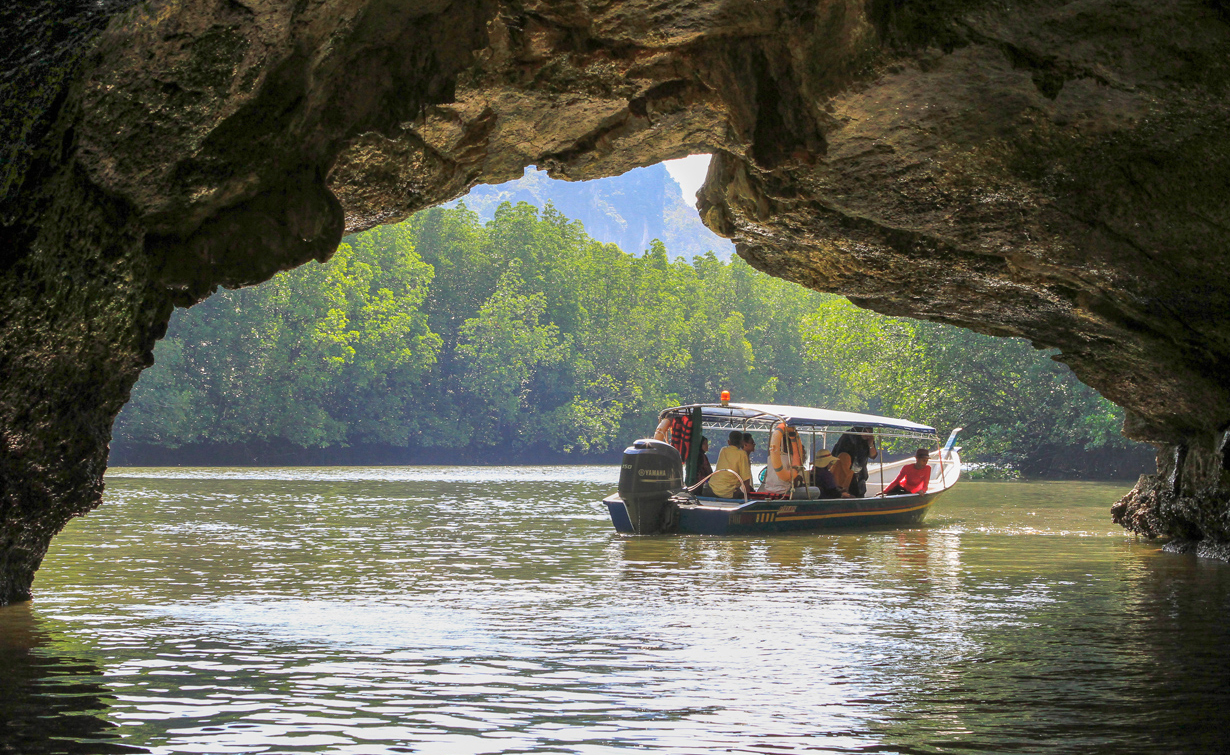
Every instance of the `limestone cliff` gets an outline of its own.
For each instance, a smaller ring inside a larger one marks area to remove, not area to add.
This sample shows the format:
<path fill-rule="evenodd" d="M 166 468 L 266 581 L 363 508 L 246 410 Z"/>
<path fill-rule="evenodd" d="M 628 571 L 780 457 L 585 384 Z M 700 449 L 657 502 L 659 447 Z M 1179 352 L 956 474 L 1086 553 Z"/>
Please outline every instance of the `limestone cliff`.
<path fill-rule="evenodd" d="M 702 223 L 692 202 L 685 201 L 679 185 L 670 175 L 663 164 L 628 171 L 621 175 L 588 182 L 570 182 L 550 179 L 545 172 L 529 169 L 520 179 L 504 184 L 476 186 L 460 200 L 485 221 L 492 219 L 498 206 L 504 202 L 525 202 L 542 208 L 549 202 L 567 218 L 582 222 L 588 235 L 603 243 L 613 243 L 628 253 L 639 254 L 648 248 L 654 239 L 661 239 L 671 257 L 689 259 L 713 251 L 719 259 L 729 259 L 735 251 L 730 241 L 716 235 Z"/>
<path fill-rule="evenodd" d="M 168 0 L 77 2 L 29 0 L 1 11 L 0 332 L 0 601 L 23 598 L 53 533 L 99 502 L 110 426 L 174 306 L 193 304 L 219 286 L 245 286 L 332 251 L 342 234 L 398 219 L 482 184 L 511 180 L 531 163 L 571 180 L 604 176 L 696 152 L 717 153 L 699 203 L 703 219 L 759 268 L 882 312 L 934 319 L 1056 347 L 1080 377 L 1129 410 L 1128 434 L 1160 444 L 1162 468 L 1116 508 L 1117 519 L 1140 532 L 1230 542 L 1230 488 L 1223 436 L 1230 424 L 1230 282 L 1225 271 L 1230 238 L 1230 11 L 1222 0 L 1037 0 L 1032 2 L 844 0 L 396 0 Z"/>

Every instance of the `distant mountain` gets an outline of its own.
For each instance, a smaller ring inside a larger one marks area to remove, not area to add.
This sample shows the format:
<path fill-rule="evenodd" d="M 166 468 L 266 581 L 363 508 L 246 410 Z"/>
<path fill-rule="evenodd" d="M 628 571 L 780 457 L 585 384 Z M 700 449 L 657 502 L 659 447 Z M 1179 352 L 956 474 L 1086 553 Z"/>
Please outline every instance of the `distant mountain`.
<path fill-rule="evenodd" d="M 581 221 L 590 236 L 603 242 L 614 243 L 626 252 L 638 254 L 647 249 L 654 238 L 661 239 L 672 257 L 690 258 L 712 250 L 720 259 L 729 259 L 735 248 L 729 240 L 719 237 L 702 224 L 693 202 L 685 201 L 679 184 L 672 178 L 664 165 L 632 170 L 620 176 L 584 182 L 570 182 L 551 179 L 546 172 L 528 167 L 523 178 L 502 184 L 477 186 L 461 200 L 486 221 L 492 220 L 497 207 L 504 202 L 526 202 L 542 208 L 549 201 L 566 217 Z"/>

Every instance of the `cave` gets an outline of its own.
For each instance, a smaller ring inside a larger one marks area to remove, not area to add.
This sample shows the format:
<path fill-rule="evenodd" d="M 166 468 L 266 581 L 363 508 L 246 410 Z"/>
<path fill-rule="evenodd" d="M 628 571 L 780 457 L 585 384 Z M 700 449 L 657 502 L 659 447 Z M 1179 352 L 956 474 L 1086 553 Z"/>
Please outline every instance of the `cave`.
<path fill-rule="evenodd" d="M 1230 7 L 1220 0 L 1040 0 L 1012 6 L 972 0 L 751 0 L 599 3 L 472 0 L 274 2 L 270 0 L 33 0 L 2 9 L 0 248 L 0 602 L 24 600 L 52 537 L 72 518 L 100 505 L 111 426 L 176 306 L 191 306 L 219 287 L 250 286 L 310 259 L 326 260 L 343 237 L 458 197 L 475 184 L 508 181 L 533 164 L 564 180 L 594 179 L 694 153 L 715 154 L 697 206 L 704 221 L 756 268 L 879 312 L 939 321 L 1054 348 L 1079 377 L 1126 410 L 1125 434 L 1158 447 L 1158 469 L 1112 508 L 1114 519 L 1131 530 L 1215 556 L 1230 553 L 1230 481 L 1224 443 L 1230 423 L 1230 201 Z"/>

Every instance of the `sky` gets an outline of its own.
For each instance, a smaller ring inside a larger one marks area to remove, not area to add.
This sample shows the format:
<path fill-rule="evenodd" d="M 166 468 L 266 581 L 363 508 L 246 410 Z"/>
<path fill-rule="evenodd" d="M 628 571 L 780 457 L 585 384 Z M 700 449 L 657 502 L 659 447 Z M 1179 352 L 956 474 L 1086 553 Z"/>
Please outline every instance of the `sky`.
<path fill-rule="evenodd" d="M 711 156 L 707 154 L 691 155 L 685 158 L 663 161 L 669 174 L 679 183 L 683 191 L 683 196 L 690 204 L 694 202 L 696 193 L 704 182 Z"/>

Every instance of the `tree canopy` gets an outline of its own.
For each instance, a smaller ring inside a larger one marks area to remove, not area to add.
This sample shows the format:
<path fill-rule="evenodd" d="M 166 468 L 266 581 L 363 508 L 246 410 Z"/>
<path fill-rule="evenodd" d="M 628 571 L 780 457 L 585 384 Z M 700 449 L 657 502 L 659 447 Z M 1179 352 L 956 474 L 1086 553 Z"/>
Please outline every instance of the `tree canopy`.
<path fill-rule="evenodd" d="M 738 400 L 812 405 L 905 417 L 944 429 L 963 424 L 967 458 L 1024 464 L 1039 447 L 1124 448 L 1121 411 L 1025 341 L 990 337 L 950 326 L 882 316 L 758 272 L 738 258 L 726 262 L 711 254 L 672 261 L 659 240 L 638 256 L 596 241 L 553 208 L 505 203 L 486 224 L 464 206 L 421 212 L 406 222 L 347 238 L 328 264 L 309 263 L 255 288 L 222 292 L 176 316 L 115 426 L 116 442 L 174 447 L 190 444 L 281 443 L 301 448 L 364 444 L 483 453 L 492 447 L 538 449 L 583 456 L 611 452 L 652 431 L 656 412 L 668 404 L 713 400 L 725 388 Z"/>

